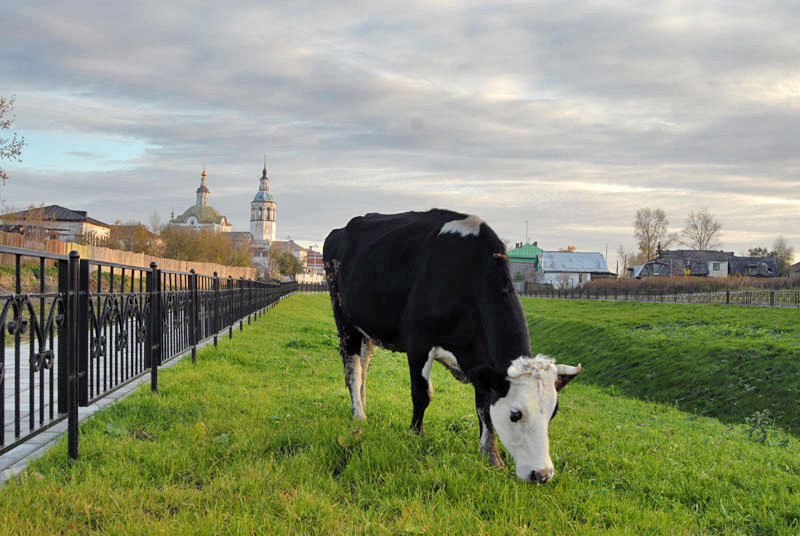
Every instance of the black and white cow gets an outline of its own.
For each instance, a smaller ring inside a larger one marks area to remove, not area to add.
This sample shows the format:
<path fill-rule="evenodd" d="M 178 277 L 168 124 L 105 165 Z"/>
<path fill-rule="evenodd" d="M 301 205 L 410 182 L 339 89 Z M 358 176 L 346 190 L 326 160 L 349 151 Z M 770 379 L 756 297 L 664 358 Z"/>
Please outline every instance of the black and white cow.
<path fill-rule="evenodd" d="M 477 217 L 436 209 L 429 211 L 386 215 L 374 213 L 352 219 L 345 228 L 333 230 L 325 240 L 323 255 L 353 414 L 356 419 L 365 419 L 365 384 L 375 345 L 408 354 L 413 406 L 412 429 L 423 434 L 423 417 L 432 395 L 430 375 L 433 360 L 442 364 L 460 381 L 473 384 L 481 433 L 480 448 L 494 466 L 503 466 L 495 441 L 494 428 L 516 462 L 516 475 L 525 481 L 546 482 L 555 473 L 549 453 L 549 424 L 557 409 L 557 392 L 581 371 L 581 367 L 558 365 L 544 355 L 531 356 L 528 326 L 511 281 L 504 245 L 486 223 Z"/>

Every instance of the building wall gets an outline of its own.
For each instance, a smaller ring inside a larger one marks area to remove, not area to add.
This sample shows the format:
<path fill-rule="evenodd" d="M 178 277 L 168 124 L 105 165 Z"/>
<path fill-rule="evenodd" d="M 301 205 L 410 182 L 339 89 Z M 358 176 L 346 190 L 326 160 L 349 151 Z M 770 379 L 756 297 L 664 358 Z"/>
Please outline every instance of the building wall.
<path fill-rule="evenodd" d="M 727 278 L 729 274 L 728 261 L 709 261 L 708 264 L 709 273 L 709 277 Z M 716 262 L 719 266 L 719 270 L 714 270 L 714 265 Z"/>
<path fill-rule="evenodd" d="M 554 289 L 573 288 L 578 287 L 591 280 L 591 273 L 552 272 L 544 272 L 541 277 L 541 283 L 552 285 Z"/>

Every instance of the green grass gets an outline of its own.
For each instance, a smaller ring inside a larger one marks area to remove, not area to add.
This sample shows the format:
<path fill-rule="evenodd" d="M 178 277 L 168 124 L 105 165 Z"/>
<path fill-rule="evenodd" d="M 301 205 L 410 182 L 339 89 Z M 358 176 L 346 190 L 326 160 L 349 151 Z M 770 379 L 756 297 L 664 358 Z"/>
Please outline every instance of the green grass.
<path fill-rule="evenodd" d="M 478 452 L 478 432 L 471 387 L 459 384 L 440 366 L 433 367 L 434 399 L 426 417 L 426 437 L 417 437 L 407 430 L 412 415 L 405 356 L 382 351 L 377 352 L 368 382 L 367 409 L 369 420 L 360 433 L 354 433 L 328 297 L 304 294 L 286 300 L 230 342 L 200 351 L 196 366 L 187 360 L 160 374 L 160 394 L 152 395 L 145 387 L 81 426 L 81 459 L 70 467 L 63 442 L 0 491 L 0 525 L 4 533 L 147 534 L 506 534 L 797 534 L 800 529 L 800 441 L 782 431 L 768 428 L 763 442 L 751 434 L 752 426 L 725 423 L 660 404 L 623 397 L 618 388 L 597 386 L 589 371 L 561 392 L 559 415 L 554 419 L 551 440 L 556 477 L 546 485 L 528 485 L 513 477 L 513 468 L 499 470 L 488 467 Z M 557 353 L 570 363 L 576 358 L 563 349 Z"/>
<path fill-rule="evenodd" d="M 535 351 L 552 354 L 566 361 L 582 362 L 586 368 L 581 380 L 598 385 L 613 386 L 626 395 L 673 404 L 701 415 L 714 416 L 728 422 L 743 422 L 767 415 L 782 427 L 796 434 L 800 432 L 800 310 L 747 307 L 555 300 L 523 298 L 522 303 L 531 328 L 532 345 Z"/>

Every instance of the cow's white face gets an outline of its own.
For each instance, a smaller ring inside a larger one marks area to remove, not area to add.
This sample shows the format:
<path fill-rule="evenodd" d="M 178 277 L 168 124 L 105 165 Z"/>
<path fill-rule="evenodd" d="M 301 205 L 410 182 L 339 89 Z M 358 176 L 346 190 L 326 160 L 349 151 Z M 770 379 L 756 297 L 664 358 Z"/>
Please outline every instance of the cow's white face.
<path fill-rule="evenodd" d="M 507 395 L 500 398 L 489 407 L 492 422 L 502 443 L 515 459 L 516 465 L 516 475 L 523 480 L 533 482 L 545 482 L 554 476 L 554 468 L 549 452 L 549 425 L 557 406 L 557 389 L 564 385 L 573 377 L 581 371 L 581 367 L 571 367 L 563 365 L 556 365 L 553 360 L 538 354 L 535 358 L 521 357 L 515 360 L 508 369 L 507 376 L 510 386 Z"/>

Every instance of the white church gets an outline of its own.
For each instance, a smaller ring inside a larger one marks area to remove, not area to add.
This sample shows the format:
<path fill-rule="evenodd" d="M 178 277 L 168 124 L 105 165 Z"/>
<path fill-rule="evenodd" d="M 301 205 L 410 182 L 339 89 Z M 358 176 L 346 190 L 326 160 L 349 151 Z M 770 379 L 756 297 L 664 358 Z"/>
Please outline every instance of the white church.
<path fill-rule="evenodd" d="M 291 240 L 285 241 L 277 241 L 277 203 L 270 191 L 265 158 L 263 171 L 259 181 L 259 188 L 250 204 L 250 232 L 232 232 L 229 220 L 208 203 L 210 192 L 206 184 L 207 174 L 204 168 L 201 177 L 201 183 L 196 192 L 197 196 L 195 205 L 191 206 L 181 215 L 170 220 L 170 225 L 193 227 L 197 229 L 206 228 L 219 232 L 229 233 L 233 240 L 250 238 L 254 264 L 258 267 L 260 275 L 267 269 L 269 251 L 275 249 L 288 251 L 306 265 L 305 273 L 297 274 L 296 280 L 300 282 L 317 283 L 324 281 L 321 253 L 301 246 Z"/>

